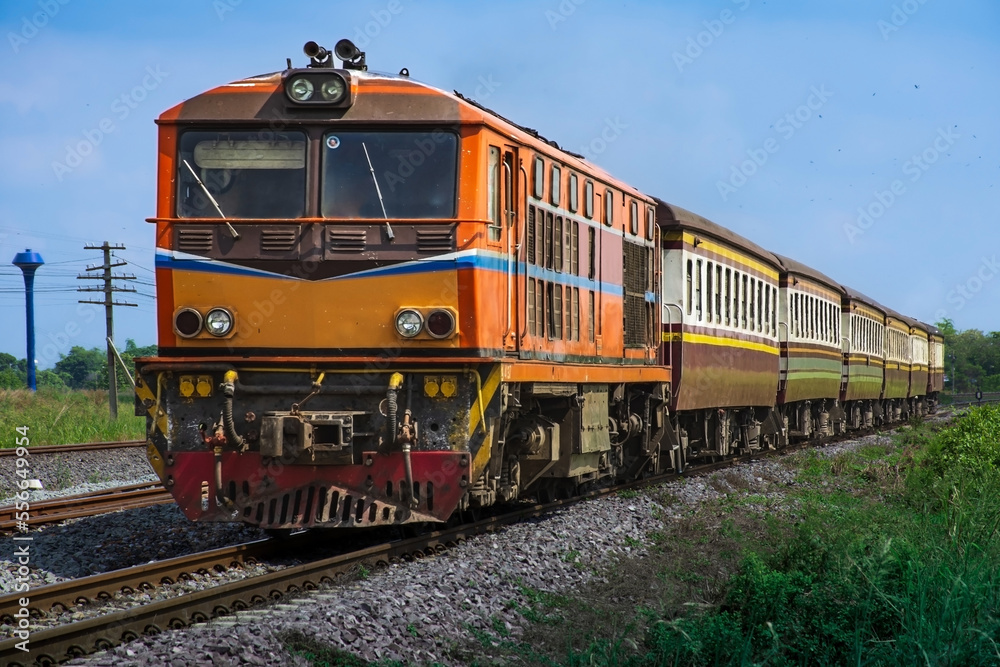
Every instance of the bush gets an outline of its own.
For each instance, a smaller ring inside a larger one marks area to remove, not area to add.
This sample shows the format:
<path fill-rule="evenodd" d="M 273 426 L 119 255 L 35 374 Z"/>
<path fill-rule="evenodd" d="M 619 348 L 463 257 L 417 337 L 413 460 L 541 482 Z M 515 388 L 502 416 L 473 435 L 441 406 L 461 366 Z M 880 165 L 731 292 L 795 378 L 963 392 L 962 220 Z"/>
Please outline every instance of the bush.
<path fill-rule="evenodd" d="M 924 467 L 932 472 L 936 477 L 953 479 L 971 473 L 975 475 L 1000 468 L 1000 405 L 986 405 L 973 408 L 965 415 L 959 418 L 952 427 L 941 431 L 932 441 L 923 460 Z"/>

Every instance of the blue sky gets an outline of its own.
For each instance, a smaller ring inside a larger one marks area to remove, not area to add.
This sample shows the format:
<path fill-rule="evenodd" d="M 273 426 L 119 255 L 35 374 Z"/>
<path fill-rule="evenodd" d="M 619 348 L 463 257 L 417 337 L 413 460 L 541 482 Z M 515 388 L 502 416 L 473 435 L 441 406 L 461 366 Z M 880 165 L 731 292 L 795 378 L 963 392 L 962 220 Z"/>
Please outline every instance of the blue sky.
<path fill-rule="evenodd" d="M 153 297 L 153 226 L 143 221 L 154 213 L 155 117 L 171 106 L 218 84 L 283 68 L 286 56 L 303 66 L 302 43 L 311 39 L 330 47 L 341 37 L 351 37 L 366 51 L 370 69 L 394 72 L 407 66 L 414 77 L 447 90 L 456 89 L 577 152 L 650 194 L 700 213 L 774 251 L 798 259 L 906 314 L 931 322 L 947 315 L 961 329 L 1000 330 L 996 305 L 1000 292 L 1000 235 L 996 231 L 1000 178 L 1000 8 L 996 0 L 678 1 L 609 3 L 592 0 L 487 3 L 399 0 L 348 3 L 227 0 L 128 1 L 6 0 L 0 5 L 0 271 L 0 351 L 25 356 L 21 273 L 7 263 L 28 246 L 46 259 L 35 280 L 38 365 L 49 368 L 71 345 L 103 346 L 103 307 L 77 305 L 77 275 L 101 258 L 82 247 L 107 240 L 129 248 L 116 254 L 131 264 L 117 270 L 135 274 L 138 293 L 121 295 L 140 307 L 116 309 L 116 340 L 155 343 Z"/>

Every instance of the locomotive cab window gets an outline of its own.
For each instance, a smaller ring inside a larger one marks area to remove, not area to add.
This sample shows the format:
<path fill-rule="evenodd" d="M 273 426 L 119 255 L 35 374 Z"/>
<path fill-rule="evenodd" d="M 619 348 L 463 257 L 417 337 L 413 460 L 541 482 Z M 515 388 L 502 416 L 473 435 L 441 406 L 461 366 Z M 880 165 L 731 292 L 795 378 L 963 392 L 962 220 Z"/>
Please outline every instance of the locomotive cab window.
<path fill-rule="evenodd" d="M 323 217 L 376 219 L 389 218 L 450 218 L 455 216 L 456 202 L 458 141 L 455 133 L 436 130 L 429 132 L 398 132 L 343 130 L 326 134 L 323 139 L 321 210 Z"/>
<path fill-rule="evenodd" d="M 553 164 L 551 168 L 550 191 L 550 203 L 556 206 L 561 206 L 561 170 L 559 166 Z"/>
<path fill-rule="evenodd" d="M 183 218 L 298 218 L 305 214 L 306 188 L 306 136 L 300 132 L 271 133 L 255 132 L 222 132 L 188 131 L 181 136 L 177 170 L 177 216 Z"/>
<path fill-rule="evenodd" d="M 587 218 L 592 219 L 594 215 L 594 189 L 593 182 L 589 180 L 585 182 L 584 193 L 584 214 Z"/>
<path fill-rule="evenodd" d="M 579 193 L 578 176 L 572 172 L 569 176 L 569 210 L 574 213 L 578 211 L 579 205 Z"/>
<path fill-rule="evenodd" d="M 610 227 L 613 226 L 614 221 L 613 217 L 614 207 L 613 203 L 614 199 L 614 193 L 610 190 L 605 190 L 605 201 L 604 224 Z"/>

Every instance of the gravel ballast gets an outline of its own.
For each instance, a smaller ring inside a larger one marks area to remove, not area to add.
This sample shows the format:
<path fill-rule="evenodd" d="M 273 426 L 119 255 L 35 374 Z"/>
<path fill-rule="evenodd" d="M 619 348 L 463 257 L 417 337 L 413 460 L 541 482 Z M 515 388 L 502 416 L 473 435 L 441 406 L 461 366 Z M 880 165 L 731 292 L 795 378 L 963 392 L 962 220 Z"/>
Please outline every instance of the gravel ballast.
<path fill-rule="evenodd" d="M 154 479 L 153 471 L 146 457 L 145 447 L 127 447 L 114 449 L 52 454 L 29 454 L 26 458 L 28 465 L 27 478 L 40 480 L 43 490 L 34 492 L 31 499 L 37 500 L 80 493 Z M 0 505 L 13 503 L 12 497 L 19 489 L 18 483 L 22 478 L 17 475 L 17 456 L 0 456 Z"/>

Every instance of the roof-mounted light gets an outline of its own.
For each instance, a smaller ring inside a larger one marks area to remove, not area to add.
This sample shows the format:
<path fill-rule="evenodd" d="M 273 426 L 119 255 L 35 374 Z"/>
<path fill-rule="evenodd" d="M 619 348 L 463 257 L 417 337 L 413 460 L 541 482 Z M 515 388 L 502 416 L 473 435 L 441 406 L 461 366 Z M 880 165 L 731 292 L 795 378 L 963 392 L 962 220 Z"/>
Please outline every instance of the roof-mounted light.
<path fill-rule="evenodd" d="M 302 71 L 288 74 L 284 86 L 285 94 L 292 103 L 304 105 L 348 106 L 350 102 L 350 75 L 345 72 L 327 70 L 322 72 L 318 71 Z"/>

